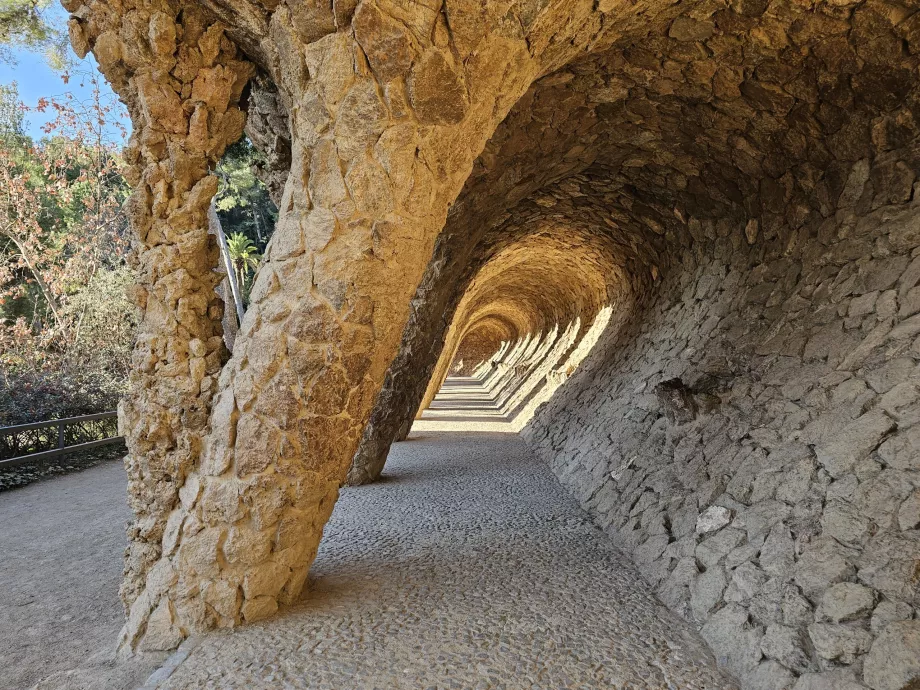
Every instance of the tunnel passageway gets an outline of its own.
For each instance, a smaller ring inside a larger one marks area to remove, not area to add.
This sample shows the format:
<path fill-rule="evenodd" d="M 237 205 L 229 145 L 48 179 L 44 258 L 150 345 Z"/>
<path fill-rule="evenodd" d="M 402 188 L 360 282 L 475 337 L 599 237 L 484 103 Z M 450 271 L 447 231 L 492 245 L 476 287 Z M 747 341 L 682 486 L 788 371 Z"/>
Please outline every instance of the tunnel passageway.
<path fill-rule="evenodd" d="M 394 454 L 392 478 L 427 454 L 427 484 L 400 479 L 342 497 L 366 512 L 345 538 L 338 531 L 355 516 L 341 509 L 311 571 L 342 484 L 371 484 L 382 474 L 391 443 L 446 416 L 504 417 L 587 513 L 629 553 L 649 592 L 698 629 L 718 659 L 748 689 L 900 690 L 920 677 L 920 85 L 920 10 L 897 0 L 624 2 L 601 0 L 254 2 L 247 0 L 68 0 L 71 41 L 80 56 L 92 51 L 108 81 L 129 106 L 134 132 L 126 157 L 139 283 L 131 293 L 142 312 L 128 394 L 120 410 L 132 513 L 125 563 L 123 653 L 173 649 L 192 634 L 261 622 L 299 601 L 310 573 L 320 584 L 342 562 L 343 579 L 383 568 L 374 589 L 355 589 L 355 609 L 298 611 L 287 649 L 318 638 L 344 644 L 360 607 L 384 600 L 377 639 L 354 644 L 428 644 L 432 637 L 474 645 L 480 619 L 504 626 L 477 601 L 482 591 L 525 603 L 537 588 L 521 574 L 571 578 L 542 593 L 605 615 L 610 645 L 619 643 L 618 617 L 636 609 L 596 582 L 577 582 L 591 558 L 570 542 L 564 567 L 514 557 L 516 546 L 547 535 L 542 493 L 532 508 L 526 482 L 542 477 L 543 466 L 517 455 L 518 440 L 415 441 Z M 266 180 L 281 211 L 231 357 L 223 348 L 216 247 L 207 232 L 207 210 L 219 184 L 212 166 L 245 129 L 266 158 Z M 284 629 L 265 624 L 200 648 L 246 675 L 218 645 Z M 475 458 L 485 473 L 508 471 L 518 483 L 456 475 Z M 299 672 L 336 673 L 296 647 Z M 395 647 L 390 659 L 367 673 L 397 673 L 403 649 Z M 634 628 L 649 643 L 661 624 L 651 615 Z M 382 495 L 407 511 L 399 518 L 370 504 Z M 403 566 L 395 555 L 409 548 L 432 559 Z M 647 658 L 629 647 L 622 654 L 641 675 Z M 444 602 L 444 620 L 412 613 Z M 417 596 L 419 609 L 387 609 Z M 530 639 L 526 619 L 507 628 Z M 569 611 L 577 634 L 592 627 Z M 278 674 L 295 663 L 278 651 Z M 506 533 L 478 544 L 498 524 Z M 527 648 L 524 666 L 545 651 Z"/>
<path fill-rule="evenodd" d="M 233 688 L 300 687 L 309 678 L 309 688 L 482 688 L 611 687 L 705 689 L 732 688 L 695 632 L 650 595 L 630 562 L 567 496 L 545 464 L 537 460 L 516 434 L 434 433 L 413 431 L 408 442 L 393 445 L 382 482 L 344 490 L 328 525 L 304 599 L 279 617 L 240 630 L 207 636 L 161 687 L 170 689 L 210 687 Z"/>

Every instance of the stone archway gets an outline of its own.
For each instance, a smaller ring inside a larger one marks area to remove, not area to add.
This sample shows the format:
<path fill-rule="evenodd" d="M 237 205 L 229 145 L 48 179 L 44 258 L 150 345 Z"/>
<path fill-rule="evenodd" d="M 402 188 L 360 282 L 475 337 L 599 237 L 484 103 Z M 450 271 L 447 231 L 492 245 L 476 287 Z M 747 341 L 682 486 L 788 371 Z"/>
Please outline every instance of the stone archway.
<path fill-rule="evenodd" d="M 563 363 L 589 330 L 601 309 L 606 307 L 622 276 L 600 234 L 589 232 L 575 225 L 549 223 L 526 223 L 521 227 L 502 228 L 494 234 L 502 239 L 487 250 L 490 257 L 464 290 L 445 338 L 444 348 L 420 403 L 420 411 L 429 406 L 448 374 L 463 345 L 480 326 L 498 320 L 514 327 L 493 334 L 484 342 L 486 354 L 493 355 L 505 340 L 509 346 L 495 362 L 498 372 L 507 372 L 509 378 L 504 387 L 517 383 L 504 401 L 513 411 Z M 469 363 L 474 365 L 483 361 L 482 357 Z"/>
<path fill-rule="evenodd" d="M 190 631 L 262 618 L 299 593 L 321 534 L 408 315 L 407 308 L 447 212 L 491 132 L 535 77 L 566 61 L 600 31 L 602 13 L 551 5 L 506 24 L 503 12 L 459 10 L 449 31 L 446 12 L 420 7 L 407 15 L 398 6 L 372 3 L 312 11 L 281 4 L 271 13 L 247 5 L 207 7 L 166 2 L 144 7 L 72 2 L 71 40 L 80 55 L 92 49 L 104 73 L 128 105 L 135 126 L 131 147 L 132 215 L 142 272 L 137 295 L 144 314 L 130 399 L 122 408 L 122 425 L 128 439 L 132 499 L 137 519 L 131 529 L 124 597 L 130 613 L 123 637 L 126 647 L 170 648 Z M 280 219 L 231 358 L 220 372 L 219 310 L 209 285 L 213 248 L 206 236 L 205 210 L 216 184 L 207 167 L 241 131 L 244 117 L 238 105 L 247 81 L 258 68 L 270 75 L 286 107 L 291 138 L 291 167 L 280 202 Z M 193 285 L 185 275 L 206 275 Z"/>
<path fill-rule="evenodd" d="M 78 52 L 91 51 L 130 109 L 136 129 L 128 152 L 143 320 L 129 399 L 122 408 L 134 512 L 123 597 L 130 610 L 125 646 L 171 647 L 192 631 L 262 618 L 299 594 L 341 482 L 374 480 L 392 441 L 406 433 L 444 349 L 452 354 L 451 322 L 494 249 L 548 224 L 579 229 L 602 244 L 618 274 L 616 308 L 597 347 L 524 432 L 591 512 L 629 548 L 663 601 L 697 622 L 723 662 L 750 685 L 817 672 L 824 680 L 892 690 L 904 665 L 884 667 L 882 643 L 910 645 L 917 594 L 911 586 L 917 543 L 917 347 L 920 277 L 916 203 L 919 15 L 910 7 L 873 0 L 800 5 L 783 1 L 730 3 L 450 2 L 407 8 L 398 3 L 160 3 L 140 6 L 71 0 L 71 35 Z M 224 363 L 204 211 L 215 187 L 208 167 L 241 132 L 248 103 L 291 135 L 272 142 L 281 216 L 232 360 Z"/>

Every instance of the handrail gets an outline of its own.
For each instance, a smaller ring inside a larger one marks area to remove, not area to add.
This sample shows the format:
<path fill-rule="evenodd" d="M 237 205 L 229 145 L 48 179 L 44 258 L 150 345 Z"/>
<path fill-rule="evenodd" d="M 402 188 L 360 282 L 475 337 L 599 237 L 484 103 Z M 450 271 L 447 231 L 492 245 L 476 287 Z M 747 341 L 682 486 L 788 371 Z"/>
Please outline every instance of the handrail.
<path fill-rule="evenodd" d="M 0 459 L 0 468 L 16 466 L 21 464 L 43 460 L 62 455 L 89 449 L 105 445 L 124 441 L 124 437 L 118 436 L 103 438 L 67 446 L 66 441 L 65 429 L 68 425 L 109 419 L 117 417 L 116 410 L 94 414 L 4 427 L 0 427 L 0 438 L 14 435 L 18 433 L 48 428 L 57 427 L 57 447 L 47 450 L 34 452 L 5 459 Z"/>
<path fill-rule="evenodd" d="M 65 425 L 79 422 L 94 421 L 110 418 L 117 417 L 117 411 L 107 411 L 109 412 L 98 413 L 75 417 L 65 418 L 5 427 L 0 427 L 0 436 L 10 435 L 16 433 L 31 430 L 54 426 Z"/>

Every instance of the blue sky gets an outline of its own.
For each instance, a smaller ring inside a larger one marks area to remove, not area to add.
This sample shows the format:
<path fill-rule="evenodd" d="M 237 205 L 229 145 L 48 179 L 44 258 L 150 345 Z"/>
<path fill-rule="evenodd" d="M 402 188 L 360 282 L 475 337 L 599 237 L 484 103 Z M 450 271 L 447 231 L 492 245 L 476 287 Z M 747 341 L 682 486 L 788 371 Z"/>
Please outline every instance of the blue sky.
<path fill-rule="evenodd" d="M 48 67 L 43 55 L 23 50 L 15 50 L 16 64 L 12 65 L 0 62 L 0 84 L 17 83 L 20 99 L 30 108 L 35 106 L 39 98 L 58 96 L 70 91 L 80 100 L 91 96 L 91 85 L 77 73 L 72 76 L 67 85 L 62 79 L 62 75 Z M 34 138 L 40 138 L 44 135 L 40 127 L 54 116 L 51 112 L 46 113 L 29 112 L 26 116 L 28 124 L 27 133 Z M 75 72 L 89 73 L 97 73 L 95 61 L 89 55 L 85 60 L 79 61 L 73 56 L 76 64 Z M 66 24 L 67 15 L 61 10 L 54 15 L 54 20 Z M 103 78 L 102 85 L 108 95 L 112 93 L 108 85 Z M 125 118 L 125 125 L 130 133 L 130 122 Z"/>

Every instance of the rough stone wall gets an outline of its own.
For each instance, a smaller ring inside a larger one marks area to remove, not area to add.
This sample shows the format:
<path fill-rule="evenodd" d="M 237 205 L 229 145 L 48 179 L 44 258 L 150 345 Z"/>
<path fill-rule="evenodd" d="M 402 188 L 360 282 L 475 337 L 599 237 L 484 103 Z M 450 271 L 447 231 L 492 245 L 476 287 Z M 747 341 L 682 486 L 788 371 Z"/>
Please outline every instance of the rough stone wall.
<path fill-rule="evenodd" d="M 697 225 L 697 237 L 619 324 L 610 329 L 583 365 L 524 431 L 525 437 L 601 524 L 630 551 L 648 581 L 666 604 L 697 624 L 721 662 L 751 688 L 789 688 L 821 688 L 899 690 L 920 670 L 920 436 L 920 205 L 839 212 L 809 233 L 783 232 L 772 241 L 750 243 L 743 223 L 719 233 L 710 220 Z M 660 384 L 679 377 L 692 405 L 676 404 Z"/>
<path fill-rule="evenodd" d="M 558 226 L 550 222 L 520 223 L 516 216 L 512 227 L 500 227 L 492 234 L 501 248 L 490 247 L 495 252 L 481 267 L 465 290 L 454 313 L 441 354 L 420 404 L 420 410 L 428 406 L 449 373 L 450 365 L 472 329 L 485 320 L 499 317 L 513 325 L 517 341 L 529 338 L 542 342 L 545 349 L 532 363 L 544 362 L 555 340 L 577 320 L 579 324 L 571 339 L 582 337 L 599 309 L 608 300 L 611 289 L 621 274 L 616 269 L 603 235 L 575 227 L 568 223 Z M 565 354 L 566 348 L 554 355 L 553 363 Z M 501 343 L 497 340 L 491 348 L 493 353 Z"/>
<path fill-rule="evenodd" d="M 778 0 L 610 3 L 605 0 L 402 3 L 386 1 L 257 3 L 250 0 L 135 3 L 70 0 L 72 42 L 80 53 L 90 50 L 131 111 L 136 130 L 128 157 L 143 320 L 129 399 L 122 408 L 135 521 L 130 531 L 125 596 L 130 609 L 125 646 L 171 647 L 192 631 L 259 619 L 299 595 L 324 525 L 356 450 L 374 477 L 392 440 L 408 428 L 468 286 L 495 255 L 544 226 L 585 233 L 604 245 L 612 284 L 607 376 L 576 376 L 533 427 L 535 444 L 562 457 L 567 481 L 597 475 L 594 497 L 628 491 L 606 479 L 621 469 L 596 460 L 584 471 L 570 440 L 586 431 L 549 419 L 585 415 L 614 429 L 638 427 L 637 449 L 667 434 L 653 424 L 701 429 L 703 464 L 713 491 L 721 487 L 707 470 L 736 462 L 738 448 L 782 459 L 779 442 L 814 447 L 814 475 L 802 500 L 786 502 L 765 478 L 778 472 L 753 471 L 749 496 L 732 496 L 739 514 L 759 489 L 783 518 L 764 535 L 728 525 L 693 557 L 673 531 L 680 520 L 644 514 L 660 492 L 623 457 L 646 535 L 636 558 L 663 547 L 650 561 L 681 580 L 671 601 L 717 590 L 719 569 L 735 602 L 706 614 L 713 645 L 752 688 L 822 664 L 849 667 L 876 689 L 893 686 L 860 666 L 873 633 L 856 613 L 817 619 L 761 619 L 734 584 L 736 572 L 767 589 L 777 579 L 750 550 L 736 553 L 737 565 L 691 573 L 688 558 L 706 565 L 715 549 L 743 535 L 730 549 L 793 544 L 791 582 L 805 598 L 825 595 L 796 582 L 797 571 L 836 567 L 887 598 L 891 617 L 905 613 L 888 583 L 906 583 L 904 549 L 892 546 L 891 566 L 870 561 L 880 534 L 911 540 L 914 528 L 901 529 L 902 504 L 909 523 L 915 499 L 892 485 L 913 480 L 912 401 L 889 407 L 915 389 L 882 383 L 907 372 L 913 324 L 915 224 L 882 218 L 913 198 L 918 155 L 920 15 L 912 5 L 875 0 L 802 3 Z M 266 174 L 279 201 L 279 220 L 232 358 L 223 366 L 213 244 L 207 237 L 206 207 L 217 186 L 208 169 L 243 129 L 243 107 L 250 107 L 252 137 L 269 153 Z M 830 539 L 832 500 L 859 502 L 863 493 L 897 503 L 897 524 L 865 506 L 853 514 L 870 520 L 865 544 Z M 723 354 L 725 360 L 697 381 L 688 370 L 645 383 L 659 393 L 646 392 L 623 365 L 674 366 Z M 795 661 L 754 663 L 753 638 L 768 646 L 806 636 L 811 667 Z M 537 323 L 558 319 L 551 294 L 521 280 L 504 289 L 527 296 Z M 724 386 L 743 408 L 742 435 L 704 421 L 725 418 Z M 815 535 L 795 522 L 826 484 Z M 515 355 L 535 367 L 547 340 L 526 335 Z M 914 620 L 887 634 L 886 649 L 904 649 L 917 631 Z M 666 422 L 656 422 L 651 407 L 619 408 L 611 401 L 632 398 L 667 406 Z M 691 493 L 697 509 L 708 507 L 705 487 L 670 485 L 681 504 Z M 505 298 L 497 312 L 485 302 L 478 314 L 514 314 L 515 306 Z M 828 430 L 852 441 L 824 451 Z M 855 346 L 853 360 L 828 361 L 843 346 Z M 829 421 L 834 414 L 851 422 L 842 432 Z M 604 444 L 588 433 L 583 452 Z M 898 272 L 891 285 L 870 276 Z M 665 349 L 649 333 L 674 341 Z"/>
<path fill-rule="evenodd" d="M 497 352 L 504 342 L 516 339 L 513 331 L 504 320 L 494 317 L 483 320 L 469 330 L 459 345 L 450 365 L 449 370 L 451 375 L 470 376 L 485 362 L 489 361 Z"/>
<path fill-rule="evenodd" d="M 458 303 L 481 265 L 508 239 L 487 231 L 507 218 L 508 209 L 539 188 L 587 167 L 595 157 L 591 145 L 602 137 L 592 129 L 596 123 L 594 105 L 582 90 L 569 89 L 569 78 L 551 74 L 535 82 L 501 124 L 476 161 L 469 179 L 451 210 L 412 302 L 399 352 L 388 371 L 347 480 L 354 485 L 375 480 L 382 471 L 391 442 L 404 438 L 420 406 L 440 355 Z"/>
<path fill-rule="evenodd" d="M 909 439 L 916 411 L 915 356 L 916 219 L 884 220 L 911 199 L 918 166 L 916 113 L 917 15 L 914 7 L 876 2 L 804 5 L 776 2 L 700 5 L 602 53 L 552 75 L 596 117 L 581 153 L 605 168 L 588 171 L 604 184 L 585 186 L 576 176 L 555 186 L 556 205 L 527 187 L 527 168 L 506 208 L 519 225 L 548 212 L 612 235 L 628 278 L 604 344 L 536 419 L 529 433 L 535 445 L 584 502 L 639 560 L 653 586 L 671 606 L 698 620 L 719 658 L 751 688 L 868 688 L 899 690 L 918 672 L 920 624 L 917 620 L 916 448 Z M 520 171 L 510 155 L 488 161 L 511 175 Z M 857 353 L 851 362 L 828 360 L 832 350 Z M 831 474 L 838 454 L 853 469 Z M 872 275 L 895 273 L 890 285 Z"/>

